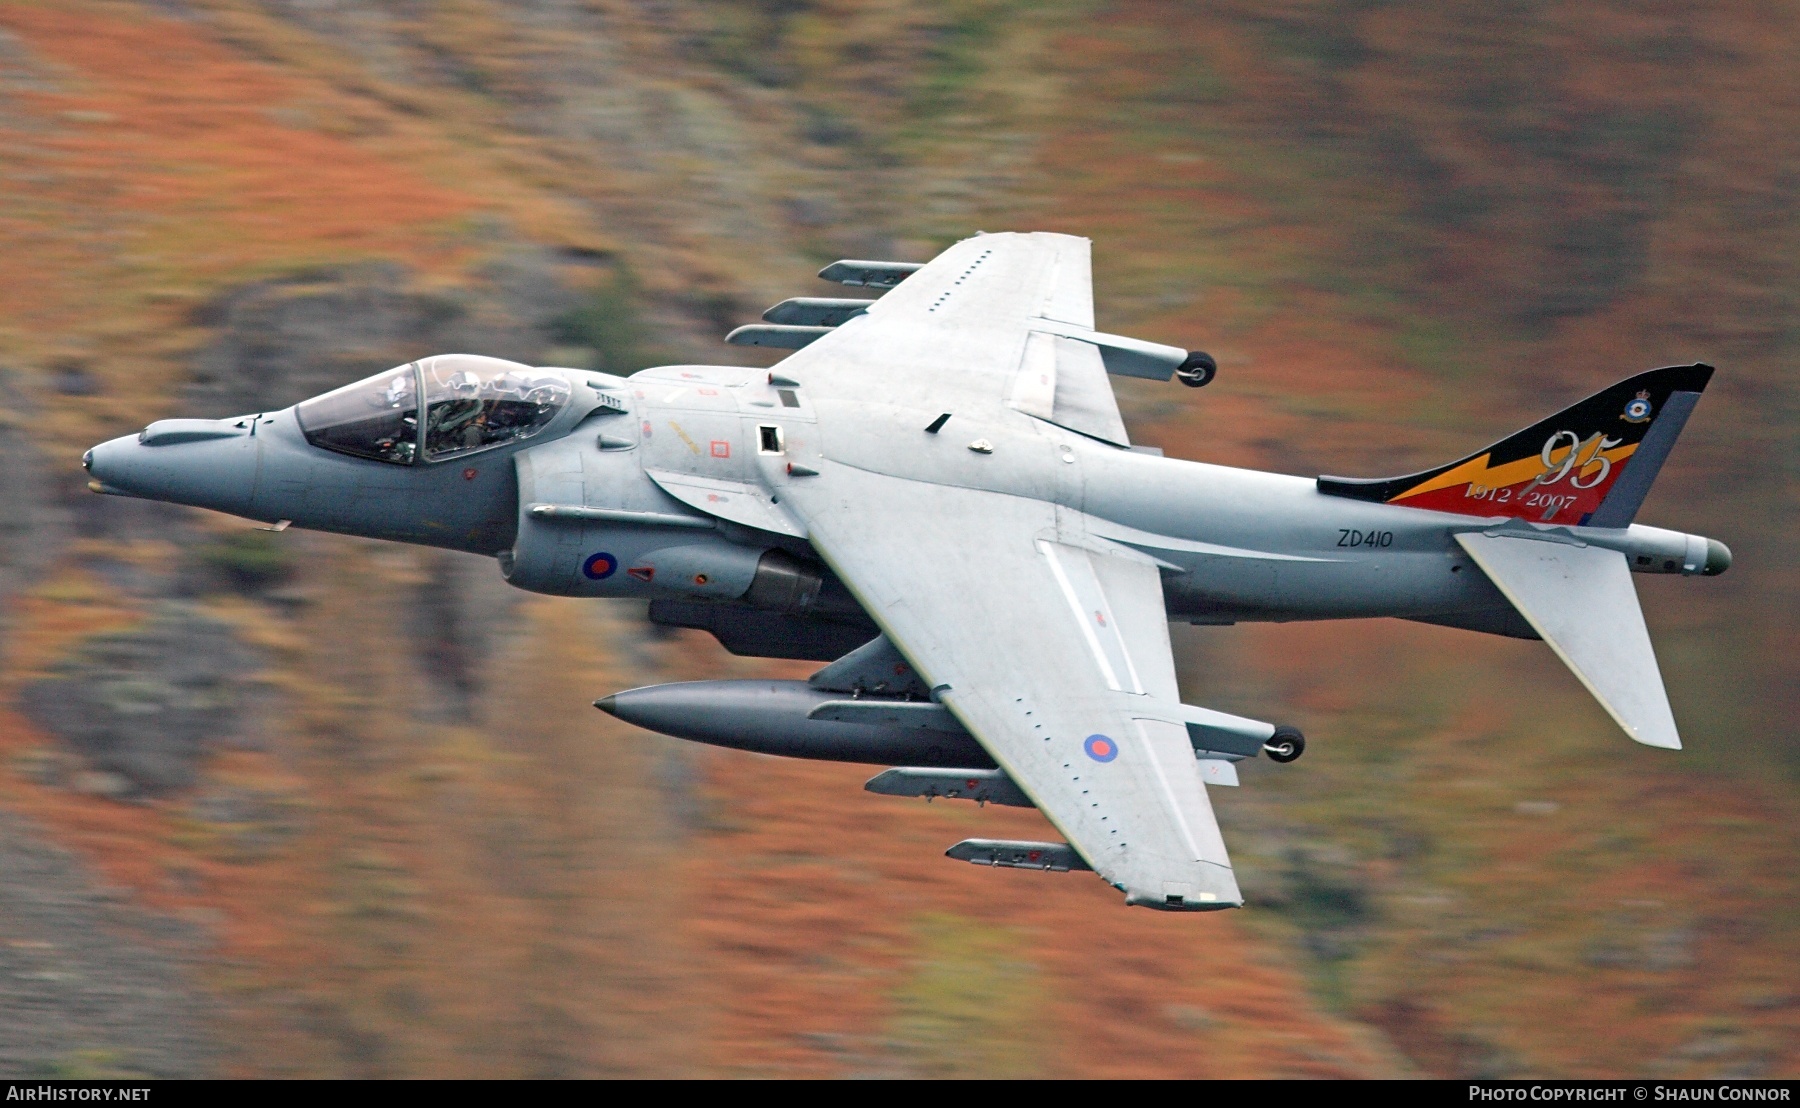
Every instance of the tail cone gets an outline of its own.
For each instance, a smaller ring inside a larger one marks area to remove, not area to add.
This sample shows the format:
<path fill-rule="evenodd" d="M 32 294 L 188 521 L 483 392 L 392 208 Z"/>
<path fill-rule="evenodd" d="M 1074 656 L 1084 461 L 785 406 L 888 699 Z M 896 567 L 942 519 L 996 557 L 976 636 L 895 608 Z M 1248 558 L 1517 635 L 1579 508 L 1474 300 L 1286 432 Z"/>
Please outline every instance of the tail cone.
<path fill-rule="evenodd" d="M 1732 564 L 1733 558 L 1730 549 L 1723 543 L 1714 539 L 1707 539 L 1707 553 L 1702 574 L 1708 576 L 1716 576 L 1725 572 Z"/>

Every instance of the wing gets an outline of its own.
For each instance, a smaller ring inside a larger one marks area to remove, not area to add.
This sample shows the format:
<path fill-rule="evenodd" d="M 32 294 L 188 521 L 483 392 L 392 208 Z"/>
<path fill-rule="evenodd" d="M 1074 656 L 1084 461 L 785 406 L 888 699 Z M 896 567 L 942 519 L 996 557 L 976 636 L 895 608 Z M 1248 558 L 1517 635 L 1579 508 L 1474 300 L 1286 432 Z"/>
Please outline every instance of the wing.
<path fill-rule="evenodd" d="M 866 398 L 877 380 L 884 397 L 898 403 L 938 404 L 950 409 L 1002 405 L 1117 445 L 1129 445 L 1099 347 L 1073 337 L 1092 333 L 1094 321 L 1089 240 L 1048 233 L 979 235 L 952 246 L 850 321 L 783 361 L 783 370 L 801 378 L 815 397 Z"/>
<path fill-rule="evenodd" d="M 1127 894 L 1129 903 L 1198 909 L 1238 906 L 1242 900 L 1204 787 L 1179 703 L 1158 569 L 1147 557 L 1087 535 L 1080 516 L 1036 499 L 890 476 L 827 460 L 818 476 L 789 484 L 783 498 L 805 521 L 813 544 L 951 710 L 1096 871 Z"/>

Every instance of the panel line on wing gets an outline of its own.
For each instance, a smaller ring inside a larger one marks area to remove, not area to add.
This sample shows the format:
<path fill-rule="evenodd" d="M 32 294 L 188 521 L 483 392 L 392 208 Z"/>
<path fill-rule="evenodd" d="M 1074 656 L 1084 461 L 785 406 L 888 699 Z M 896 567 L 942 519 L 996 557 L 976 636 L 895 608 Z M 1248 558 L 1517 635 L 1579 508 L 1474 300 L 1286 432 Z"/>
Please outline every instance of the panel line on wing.
<path fill-rule="evenodd" d="M 1111 639 L 1123 660 L 1131 682 L 1131 692 L 1141 695 L 1145 694 L 1145 690 L 1130 650 L 1125 642 L 1119 623 L 1105 594 L 1104 589 L 1099 589 L 1101 609 L 1105 614 L 1108 628 L 1111 633 Z M 1084 560 L 1091 556 L 1084 555 Z"/>
<path fill-rule="evenodd" d="M 1187 820 L 1181 803 L 1158 754 L 1158 744 L 1154 742 L 1146 729 L 1146 720 L 1134 719 L 1133 723 L 1141 747 L 1151 766 L 1182 840 L 1194 860 L 1204 860 L 1199 845 Z"/>
<path fill-rule="evenodd" d="M 1112 690 L 1143 695 L 1144 689 L 1132 658 L 1124 643 L 1119 626 L 1086 552 L 1038 540 L 1036 544 L 1045 557 L 1104 679 Z M 1063 550 L 1073 555 L 1066 565 L 1062 559 Z"/>
<path fill-rule="evenodd" d="M 1093 656 L 1109 688 L 1115 691 L 1124 691 L 1094 631 L 1089 625 L 1082 606 L 1065 571 L 1051 545 L 1040 540 L 1036 544 L 1046 558 L 1054 576 Z"/>
<path fill-rule="evenodd" d="M 1054 416 L 1058 372 L 1055 336 L 1033 331 L 1027 336 L 1019 369 L 1015 377 L 1009 405 L 1017 410 L 1047 420 Z"/>

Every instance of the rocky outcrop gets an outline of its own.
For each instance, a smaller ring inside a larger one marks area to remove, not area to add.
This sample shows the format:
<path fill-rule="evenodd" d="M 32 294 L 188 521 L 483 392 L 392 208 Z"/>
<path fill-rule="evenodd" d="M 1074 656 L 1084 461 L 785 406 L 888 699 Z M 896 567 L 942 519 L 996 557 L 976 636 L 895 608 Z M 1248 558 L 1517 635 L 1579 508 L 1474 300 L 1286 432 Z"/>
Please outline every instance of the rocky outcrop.
<path fill-rule="evenodd" d="M 31 412 L 14 375 L 0 368 L 0 392 L 27 406 L 0 412 L 0 501 L 7 509 L 0 513 L 0 601 L 7 599 L 38 576 L 56 558 L 68 536 L 68 514 L 60 502 L 57 489 L 39 446 L 28 436 Z M 6 608 L 0 606 L 0 634 L 10 619 Z"/>
<path fill-rule="evenodd" d="M 0 810 L 0 1071 L 15 1079 L 47 1078 L 206 1077 L 219 1051 L 204 1027 L 213 1006 L 189 979 L 185 963 L 205 938 L 198 928 L 180 920 L 153 915 L 123 903 L 121 890 L 100 885 L 72 853 L 43 841 L 37 829 L 15 815 Z"/>
<path fill-rule="evenodd" d="M 140 628 L 93 638 L 55 667 L 51 675 L 24 688 L 20 703 L 29 717 L 85 759 L 93 771 L 118 777 L 113 787 L 94 790 L 116 794 L 157 794 L 194 784 L 206 748 L 232 734 L 240 723 L 246 691 L 241 680 L 257 667 L 257 658 L 225 625 L 203 616 L 184 602 L 165 602 Z"/>

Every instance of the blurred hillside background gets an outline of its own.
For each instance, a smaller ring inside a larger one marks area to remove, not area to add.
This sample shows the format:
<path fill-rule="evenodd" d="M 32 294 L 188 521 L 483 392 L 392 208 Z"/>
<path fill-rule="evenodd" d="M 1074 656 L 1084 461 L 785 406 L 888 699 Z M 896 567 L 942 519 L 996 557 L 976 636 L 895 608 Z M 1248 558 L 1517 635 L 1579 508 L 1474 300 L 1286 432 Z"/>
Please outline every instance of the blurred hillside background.
<path fill-rule="evenodd" d="M 0 1071 L 12 1075 L 1793 1076 L 1800 1061 L 1800 760 L 1796 554 L 1800 316 L 1800 8 L 1755 0 L 1223 0 L 1198 6 L 1088 0 L 396 0 L 12 0 L 0 7 L 0 652 Z M 658 633 L 632 607 L 516 593 L 487 560 L 308 533 L 86 493 L 80 451 L 157 418 L 271 409 L 423 354 L 455 350 L 626 372 L 663 361 L 742 362 L 720 337 L 786 295 L 831 295 L 812 274 L 835 257 L 924 258 L 976 229 L 1053 229 L 1092 237 L 1101 327 L 1218 354 L 1221 378 L 1205 391 L 1118 381 L 1132 435 L 1178 456 L 1306 474 L 1393 475 L 1462 454 L 1633 371 L 1701 359 L 1720 368 L 1642 518 L 1726 540 L 1738 565 L 1720 580 L 1639 579 L 1686 749 L 1677 755 L 1630 744 L 1544 646 L 1404 623 L 1174 629 L 1188 699 L 1307 727 L 1310 755 L 1213 794 L 1250 906 L 1205 918 L 1131 911 L 1091 876 L 985 871 L 940 857 L 959 837 L 1042 834 L 1038 815 L 865 796 L 865 767 L 795 764 L 686 745 L 625 727 L 588 706 L 617 688 L 684 677 L 806 673 L 810 667 L 732 658 L 699 632 Z"/>

